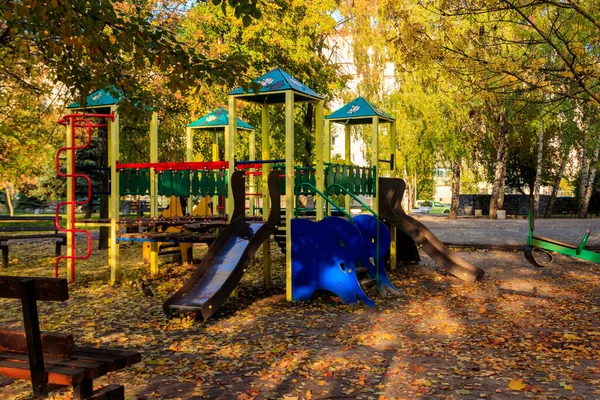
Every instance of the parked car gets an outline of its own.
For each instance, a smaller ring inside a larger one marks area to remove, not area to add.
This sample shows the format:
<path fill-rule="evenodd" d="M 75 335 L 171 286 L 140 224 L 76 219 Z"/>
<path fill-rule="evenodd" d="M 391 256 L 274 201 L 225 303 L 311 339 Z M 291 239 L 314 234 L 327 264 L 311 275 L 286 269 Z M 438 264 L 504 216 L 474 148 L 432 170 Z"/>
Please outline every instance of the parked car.
<path fill-rule="evenodd" d="M 431 200 L 426 201 L 422 202 L 419 208 L 421 213 L 430 214 L 448 214 L 450 211 L 450 205 L 445 205 L 439 202 Z"/>

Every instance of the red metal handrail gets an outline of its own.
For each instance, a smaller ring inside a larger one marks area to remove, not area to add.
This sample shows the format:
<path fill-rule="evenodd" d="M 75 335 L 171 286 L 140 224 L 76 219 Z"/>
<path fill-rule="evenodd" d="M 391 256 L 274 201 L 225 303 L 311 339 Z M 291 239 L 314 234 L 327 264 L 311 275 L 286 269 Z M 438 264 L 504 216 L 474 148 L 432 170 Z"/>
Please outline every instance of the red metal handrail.
<path fill-rule="evenodd" d="M 125 169 L 135 169 L 152 168 L 157 171 L 178 170 L 220 170 L 229 168 L 229 161 L 210 161 L 208 162 L 168 162 L 146 163 L 117 163 L 116 166 L 117 171 Z"/>
<path fill-rule="evenodd" d="M 73 255 L 57 256 L 55 263 L 55 277 L 58 277 L 60 261 L 64 259 L 70 260 L 71 278 L 71 284 L 75 279 L 75 259 L 87 259 L 91 255 L 92 249 L 92 238 L 89 231 L 82 229 L 76 229 L 75 225 L 76 219 L 76 206 L 86 204 L 91 200 L 92 190 L 92 182 L 88 175 L 76 173 L 75 168 L 76 150 L 87 148 L 91 144 L 92 134 L 92 128 L 105 127 L 108 125 L 92 123 L 85 118 L 106 118 L 114 121 L 114 113 L 110 114 L 69 114 L 64 116 L 58 123 L 65 126 L 70 126 L 70 133 L 72 146 L 66 146 L 59 149 L 56 155 L 56 170 L 58 175 L 64 178 L 73 180 L 70 193 L 71 201 L 59 202 L 56 207 L 55 225 L 56 229 L 62 232 L 71 233 L 70 241 L 68 244 L 72 250 Z M 82 178 L 86 180 L 87 186 L 87 198 L 82 201 L 76 201 L 76 182 L 77 178 Z M 86 235 L 87 239 L 87 251 L 85 255 L 81 256 L 76 255 L 76 233 L 82 233 Z M 73 167 L 73 174 L 63 173 L 60 168 L 60 156 L 63 152 L 67 153 L 66 157 L 70 159 L 70 162 Z M 66 216 L 70 223 L 69 228 L 65 228 L 60 225 L 60 206 L 70 206 L 70 215 Z M 79 146 L 75 145 L 77 128 L 84 128 L 87 135 L 87 139 L 85 143 Z"/>

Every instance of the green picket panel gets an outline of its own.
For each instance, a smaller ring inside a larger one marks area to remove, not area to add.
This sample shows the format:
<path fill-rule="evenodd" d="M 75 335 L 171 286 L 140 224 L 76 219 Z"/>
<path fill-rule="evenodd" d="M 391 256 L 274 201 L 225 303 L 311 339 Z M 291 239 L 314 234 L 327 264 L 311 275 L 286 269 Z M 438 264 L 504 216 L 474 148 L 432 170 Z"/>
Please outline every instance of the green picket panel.
<path fill-rule="evenodd" d="M 224 175 L 221 171 L 217 171 L 216 174 L 216 183 L 215 188 L 216 192 L 218 195 L 222 195 L 227 191 L 225 183 Z"/>
<path fill-rule="evenodd" d="M 135 194 L 133 193 L 132 193 L 129 181 L 130 177 L 131 171 L 127 170 L 124 170 L 119 172 L 119 191 L 121 196 L 126 195 Z"/>
<path fill-rule="evenodd" d="M 186 196 L 186 197 L 190 195 L 190 170 L 184 170 L 182 171 L 177 171 L 175 175 L 177 179 L 174 179 L 174 195 L 179 196 Z"/>
<path fill-rule="evenodd" d="M 340 184 L 345 188 L 348 189 L 349 187 L 349 182 L 348 178 L 349 174 L 349 166 L 347 165 L 342 165 L 341 170 L 342 171 L 341 176 L 341 180 Z"/>
<path fill-rule="evenodd" d="M 360 194 L 366 195 L 368 193 L 367 188 L 367 176 L 364 170 L 365 169 L 361 169 L 361 190 Z"/>
<path fill-rule="evenodd" d="M 195 170 L 192 174 L 191 191 L 192 195 L 197 196 L 201 195 L 200 194 L 200 184 L 199 171 Z"/>
<path fill-rule="evenodd" d="M 137 181 L 136 194 L 142 195 L 146 195 L 150 193 L 150 173 L 149 169 L 137 170 L 136 175 Z"/>
<path fill-rule="evenodd" d="M 169 197 L 173 195 L 173 171 L 159 171 L 158 175 L 159 177 L 158 194 L 161 195 L 167 196 Z"/>
<path fill-rule="evenodd" d="M 316 174 L 317 174 L 316 170 L 312 169 L 311 170 L 309 176 L 309 178 L 308 182 L 314 187 L 316 187 Z"/>
<path fill-rule="evenodd" d="M 301 172 L 297 169 L 295 167 L 294 183 L 294 187 L 297 188 L 302 184 L 302 179 Z M 304 194 L 301 192 L 302 188 L 300 188 L 300 192 L 296 194 Z"/>
<path fill-rule="evenodd" d="M 208 195 L 214 193 L 216 185 L 215 176 L 212 172 L 207 171 L 206 179 L 206 183 L 203 183 L 204 189 L 203 193 L 207 193 L 204 195 Z"/>

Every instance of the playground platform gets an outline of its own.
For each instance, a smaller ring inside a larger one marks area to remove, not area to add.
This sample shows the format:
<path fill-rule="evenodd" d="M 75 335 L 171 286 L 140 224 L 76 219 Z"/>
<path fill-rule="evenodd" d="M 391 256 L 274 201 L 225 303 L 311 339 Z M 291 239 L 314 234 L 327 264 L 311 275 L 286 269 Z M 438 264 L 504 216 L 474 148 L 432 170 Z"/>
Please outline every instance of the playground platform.
<path fill-rule="evenodd" d="M 486 218 L 460 217 L 452 221 L 444 216 L 432 216 L 416 214 L 410 214 L 426 226 L 445 244 L 451 247 L 508 250 L 522 250 L 526 242 L 528 231 L 528 219 L 491 220 Z M 573 218 L 560 218 L 542 219 L 536 219 L 536 234 L 549 237 L 567 243 L 578 244 L 587 229 L 591 229 L 592 233 L 587 243 L 586 248 L 600 251 L 600 218 L 577 219 Z"/>

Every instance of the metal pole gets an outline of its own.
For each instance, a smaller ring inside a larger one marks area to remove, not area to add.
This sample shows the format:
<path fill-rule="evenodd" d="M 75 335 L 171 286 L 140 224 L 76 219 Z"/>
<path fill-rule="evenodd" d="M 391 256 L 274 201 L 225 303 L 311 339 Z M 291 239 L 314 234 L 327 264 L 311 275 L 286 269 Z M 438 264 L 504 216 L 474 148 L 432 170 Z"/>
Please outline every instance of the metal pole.
<path fill-rule="evenodd" d="M 396 167 L 395 163 L 396 157 L 396 147 L 397 143 L 396 128 L 396 123 L 392 122 L 389 127 L 390 151 L 390 158 L 393 158 L 394 162 L 393 168 L 391 168 L 390 173 L 390 178 L 396 178 Z M 390 265 L 392 270 L 395 270 L 397 266 L 397 232 L 395 226 L 391 226 L 390 229 L 391 240 L 390 249 Z"/>
<path fill-rule="evenodd" d="M 286 176 L 286 266 L 286 300 L 292 301 L 292 245 L 291 222 L 294 215 L 294 137 L 294 96 L 292 90 L 286 91 L 285 115 L 286 121 L 285 127 L 286 129 L 286 146 L 285 144 L 286 156 L 285 170 Z"/>
<path fill-rule="evenodd" d="M 150 188 L 150 215 L 151 219 L 158 217 L 158 177 L 154 168 L 149 168 Z M 153 111 L 150 129 L 150 162 L 154 163 L 158 162 L 158 117 L 156 112 Z M 151 276 L 156 276 L 158 273 L 158 243 L 154 242 L 150 242 L 150 270 Z"/>
<path fill-rule="evenodd" d="M 270 159 L 270 145 L 269 141 L 270 133 L 269 105 L 263 103 L 261 112 L 262 138 L 262 153 L 261 157 L 264 161 Z M 267 221 L 270 211 L 270 201 L 268 183 L 268 179 L 267 178 L 271 168 L 269 164 L 262 164 L 262 191 L 263 195 L 262 200 L 262 208 L 263 220 Z M 272 284 L 271 267 L 271 255 L 270 250 L 271 242 L 270 238 L 263 243 L 263 282 L 266 289 L 271 288 Z"/>
<path fill-rule="evenodd" d="M 345 139 L 345 164 L 350 167 L 351 163 L 351 126 L 347 124 L 344 125 Z M 350 214 L 350 209 L 352 200 L 349 195 L 345 195 L 345 207 L 346 211 Z"/>
<path fill-rule="evenodd" d="M 218 137 L 219 133 L 217 130 L 213 130 L 212 151 L 212 161 L 219 161 L 219 139 Z M 213 196 L 212 202 L 213 204 L 212 212 L 214 216 L 218 214 L 218 206 L 219 196 Z"/>
<path fill-rule="evenodd" d="M 317 103 L 316 110 L 315 125 L 316 145 L 316 188 L 323 193 L 325 191 L 324 172 L 324 147 L 323 126 L 324 122 L 323 115 L 323 107 L 324 103 L 322 99 Z M 317 221 L 324 219 L 324 199 L 320 196 L 315 196 L 316 218 Z"/>
<path fill-rule="evenodd" d="M 256 194 L 255 179 L 254 175 L 250 173 L 249 178 L 249 193 L 251 194 L 249 198 L 249 214 L 254 215 L 256 196 L 253 195 Z M 251 160 L 255 160 L 256 156 L 255 129 L 252 129 L 249 136 L 249 156 Z M 250 172 L 256 171 L 251 167 Z"/>
<path fill-rule="evenodd" d="M 237 130 L 237 121 L 236 98 L 230 95 L 228 99 L 229 117 L 228 126 L 225 130 L 225 150 L 226 160 L 229 164 L 229 176 L 231 177 L 235 170 L 235 138 Z M 231 180 L 228 181 L 228 196 L 226 202 L 226 214 L 231 217 L 233 210 L 233 199 L 231 185 Z"/>
<path fill-rule="evenodd" d="M 119 175 L 116 169 L 116 164 L 120 156 L 119 143 L 119 114 L 117 111 L 117 106 L 112 105 L 111 110 L 114 114 L 114 121 L 109 121 L 108 137 L 109 147 L 109 152 L 108 156 L 111 173 L 109 203 L 110 235 L 109 233 L 109 262 L 111 273 L 110 281 L 112 285 L 119 280 L 119 245 L 117 241 L 119 213 L 119 204 L 120 200 L 119 191 Z"/>

